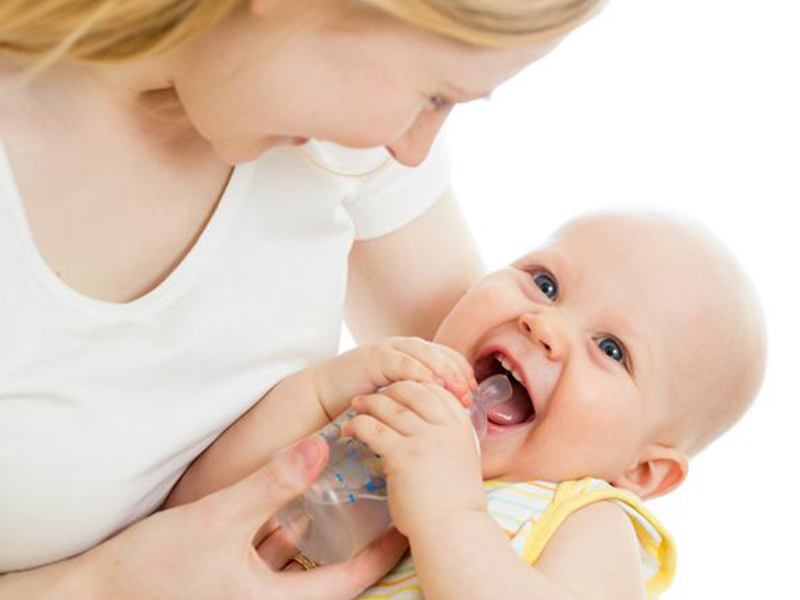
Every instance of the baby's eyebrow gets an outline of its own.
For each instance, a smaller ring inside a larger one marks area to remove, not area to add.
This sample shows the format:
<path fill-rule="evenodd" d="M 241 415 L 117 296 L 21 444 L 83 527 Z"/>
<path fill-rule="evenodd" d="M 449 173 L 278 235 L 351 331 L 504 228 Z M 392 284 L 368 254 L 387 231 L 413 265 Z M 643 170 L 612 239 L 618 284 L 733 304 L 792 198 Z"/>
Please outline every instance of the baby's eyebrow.
<path fill-rule="evenodd" d="M 559 280 L 559 286 L 562 285 L 561 278 L 567 279 L 567 275 L 575 272 L 574 264 L 562 253 L 552 248 L 544 247 L 531 251 L 513 263 L 524 265 L 528 263 L 538 263 L 543 266 L 547 266 Z"/>

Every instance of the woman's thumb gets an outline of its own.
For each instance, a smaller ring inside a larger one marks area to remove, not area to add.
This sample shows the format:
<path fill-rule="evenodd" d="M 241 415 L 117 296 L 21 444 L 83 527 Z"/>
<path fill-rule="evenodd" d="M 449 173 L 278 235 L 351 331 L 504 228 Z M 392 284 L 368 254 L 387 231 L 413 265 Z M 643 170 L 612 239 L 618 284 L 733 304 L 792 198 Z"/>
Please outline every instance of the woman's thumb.
<path fill-rule="evenodd" d="M 291 500 L 303 492 L 317 477 L 327 462 L 328 446 L 320 436 L 314 435 L 303 440 L 281 452 L 263 467 L 240 482 L 213 494 L 215 504 L 226 512 L 235 514 L 237 522 L 253 530 L 257 529 Z"/>

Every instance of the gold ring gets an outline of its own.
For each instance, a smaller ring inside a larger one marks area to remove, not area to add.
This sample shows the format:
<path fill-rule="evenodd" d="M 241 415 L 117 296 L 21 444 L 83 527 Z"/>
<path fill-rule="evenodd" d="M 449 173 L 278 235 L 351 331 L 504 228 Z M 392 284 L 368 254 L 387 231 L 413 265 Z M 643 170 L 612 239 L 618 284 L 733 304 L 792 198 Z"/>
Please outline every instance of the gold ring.
<path fill-rule="evenodd" d="M 304 570 L 308 571 L 316 568 L 319 566 L 317 563 L 300 552 L 298 552 L 290 558 L 290 562 L 295 562 L 302 566 Z"/>

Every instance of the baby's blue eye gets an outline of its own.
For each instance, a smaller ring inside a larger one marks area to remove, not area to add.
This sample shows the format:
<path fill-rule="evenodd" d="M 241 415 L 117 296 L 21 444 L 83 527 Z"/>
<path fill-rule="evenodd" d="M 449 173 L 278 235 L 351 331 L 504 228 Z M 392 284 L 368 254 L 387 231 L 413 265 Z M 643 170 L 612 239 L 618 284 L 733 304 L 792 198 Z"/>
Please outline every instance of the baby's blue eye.
<path fill-rule="evenodd" d="M 554 278 L 547 274 L 541 273 L 534 277 L 534 281 L 537 286 L 549 299 L 554 300 L 558 297 L 558 286 Z"/>
<path fill-rule="evenodd" d="M 625 354 L 620 344 L 612 338 L 604 338 L 598 341 L 598 346 L 602 352 L 614 360 L 621 363 L 625 362 Z"/>

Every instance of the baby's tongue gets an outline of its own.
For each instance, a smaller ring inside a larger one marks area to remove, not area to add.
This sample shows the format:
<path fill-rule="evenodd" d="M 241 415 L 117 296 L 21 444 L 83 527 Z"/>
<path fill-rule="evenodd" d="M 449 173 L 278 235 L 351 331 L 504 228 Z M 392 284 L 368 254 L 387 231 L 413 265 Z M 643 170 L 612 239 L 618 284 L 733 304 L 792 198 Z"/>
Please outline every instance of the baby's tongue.
<path fill-rule="evenodd" d="M 504 426 L 515 425 L 526 421 L 533 415 L 534 411 L 530 397 L 524 387 L 516 381 L 512 380 L 513 393 L 509 400 L 491 407 L 487 413 L 488 420 L 494 424 Z"/>

